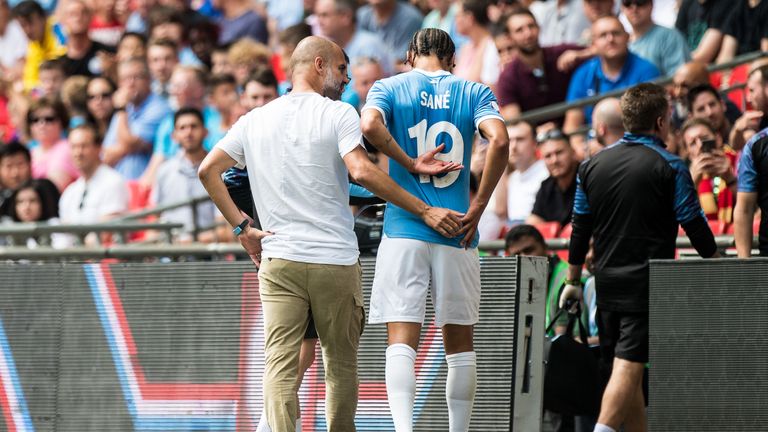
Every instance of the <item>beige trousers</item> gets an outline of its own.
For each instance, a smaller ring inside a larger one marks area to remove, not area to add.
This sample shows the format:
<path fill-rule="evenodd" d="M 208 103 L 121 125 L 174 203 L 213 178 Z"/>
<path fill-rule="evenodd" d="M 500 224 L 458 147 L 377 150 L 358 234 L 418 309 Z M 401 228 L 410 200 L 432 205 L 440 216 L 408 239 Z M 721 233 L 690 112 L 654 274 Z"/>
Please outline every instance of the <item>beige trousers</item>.
<path fill-rule="evenodd" d="M 358 379 L 357 352 L 365 318 L 361 285 L 361 266 L 357 264 L 347 266 L 304 263 L 274 258 L 263 260 L 259 272 L 260 294 L 264 315 L 265 347 L 264 403 L 268 422 L 274 432 L 295 432 L 298 402 L 296 388 L 300 347 L 307 325 L 310 308 L 321 343 L 325 373 L 326 393 L 326 419 L 329 432 L 342 432 L 355 431 L 354 419 L 358 400 Z"/>

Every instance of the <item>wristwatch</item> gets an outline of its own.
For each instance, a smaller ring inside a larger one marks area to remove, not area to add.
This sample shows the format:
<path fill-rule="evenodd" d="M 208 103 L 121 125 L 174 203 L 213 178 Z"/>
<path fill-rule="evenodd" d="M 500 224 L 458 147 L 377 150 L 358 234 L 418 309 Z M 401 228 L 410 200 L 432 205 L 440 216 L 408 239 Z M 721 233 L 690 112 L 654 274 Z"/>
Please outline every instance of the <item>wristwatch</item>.
<path fill-rule="evenodd" d="M 575 280 L 565 279 L 564 282 L 565 285 L 582 286 L 583 286 L 583 284 L 581 280 Z"/>
<path fill-rule="evenodd" d="M 232 230 L 235 237 L 239 236 L 245 229 L 249 224 L 250 223 L 249 219 L 244 219 L 243 221 Z"/>

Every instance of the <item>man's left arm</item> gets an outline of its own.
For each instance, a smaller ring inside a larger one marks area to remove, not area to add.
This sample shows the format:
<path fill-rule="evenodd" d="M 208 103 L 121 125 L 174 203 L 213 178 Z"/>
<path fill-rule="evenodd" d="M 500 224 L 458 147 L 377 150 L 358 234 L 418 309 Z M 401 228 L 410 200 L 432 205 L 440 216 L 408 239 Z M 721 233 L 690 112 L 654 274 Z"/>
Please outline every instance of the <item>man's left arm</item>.
<path fill-rule="evenodd" d="M 481 216 L 489 202 L 491 196 L 508 163 L 509 147 L 509 139 L 505 124 L 501 118 L 489 117 L 479 123 L 478 128 L 484 138 L 489 141 L 482 175 L 477 193 L 462 221 L 463 227 L 459 234 L 464 236 L 461 242 L 462 246 L 467 247 L 472 243 Z"/>
<path fill-rule="evenodd" d="M 691 176 L 690 172 L 682 161 L 678 159 L 672 162 L 672 167 L 675 171 L 675 193 L 673 205 L 677 221 L 682 227 L 700 256 L 706 258 L 716 258 L 720 256 L 713 235 L 701 206 L 697 191 Z"/>
<path fill-rule="evenodd" d="M 360 127 L 364 136 L 373 146 L 405 168 L 410 172 L 415 174 L 436 175 L 462 169 L 463 165 L 450 161 L 446 162 L 435 158 L 445 147 L 444 143 L 414 159 L 409 156 L 391 134 L 386 126 L 387 118 L 391 118 L 392 103 L 390 99 L 392 93 L 387 90 L 383 83 L 380 81 L 375 83 L 369 92 L 366 105 L 363 109 L 361 114 Z"/>
<path fill-rule="evenodd" d="M 569 247 L 569 264 L 567 277 L 564 288 L 559 301 L 559 307 L 564 308 L 566 299 L 580 299 L 582 295 L 582 286 L 581 281 L 583 264 L 590 245 L 593 229 L 593 217 L 584 187 L 583 180 L 588 162 L 584 162 L 579 168 L 576 179 L 577 183 L 572 215 L 572 232 Z"/>

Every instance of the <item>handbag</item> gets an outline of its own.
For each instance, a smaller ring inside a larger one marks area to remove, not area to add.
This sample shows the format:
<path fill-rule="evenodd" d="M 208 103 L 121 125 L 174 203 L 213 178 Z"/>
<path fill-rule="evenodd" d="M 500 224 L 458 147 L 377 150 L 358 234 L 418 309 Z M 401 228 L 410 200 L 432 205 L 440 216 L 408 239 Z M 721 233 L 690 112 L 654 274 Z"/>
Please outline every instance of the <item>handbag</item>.
<path fill-rule="evenodd" d="M 582 321 L 580 308 L 577 307 L 576 314 L 569 313 L 568 325 L 566 333 L 551 338 L 546 363 L 546 368 L 544 380 L 544 408 L 564 415 L 586 415 L 595 416 L 599 414 L 602 392 L 601 378 L 598 361 L 595 353 L 587 343 L 587 330 Z M 548 325 L 546 332 L 549 332 L 565 309 L 561 309 Z M 573 328 L 578 322 L 581 343 L 573 338 Z"/>

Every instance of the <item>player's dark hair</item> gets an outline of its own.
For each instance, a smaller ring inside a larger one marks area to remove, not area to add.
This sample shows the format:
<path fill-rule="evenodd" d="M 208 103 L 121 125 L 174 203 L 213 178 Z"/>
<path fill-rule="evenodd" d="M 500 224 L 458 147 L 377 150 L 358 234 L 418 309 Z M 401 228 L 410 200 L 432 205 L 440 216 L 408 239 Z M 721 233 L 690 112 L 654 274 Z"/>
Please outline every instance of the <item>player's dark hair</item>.
<path fill-rule="evenodd" d="M 710 84 L 702 84 L 696 86 L 689 90 L 687 97 L 687 107 L 690 113 L 693 111 L 693 104 L 696 99 L 702 94 L 710 93 L 716 99 L 722 101 L 722 99 L 718 91 Z"/>
<path fill-rule="evenodd" d="M 22 144 L 17 140 L 14 139 L 6 144 L 0 143 L 0 161 L 7 157 L 13 156 L 17 154 L 22 154 L 25 158 L 27 162 L 31 162 L 31 154 L 28 148 Z"/>
<path fill-rule="evenodd" d="M 491 23 L 488 13 L 488 8 L 491 3 L 487 0 L 462 0 L 460 3 L 463 10 L 471 15 L 479 26 L 486 27 Z"/>
<path fill-rule="evenodd" d="M 17 18 L 30 19 L 34 16 L 37 16 L 45 19 L 46 15 L 45 11 L 40 4 L 33 0 L 24 0 L 12 8 L 12 16 Z"/>
<path fill-rule="evenodd" d="M 455 46 L 450 36 L 445 31 L 435 28 L 425 28 L 416 32 L 413 36 L 408 47 L 409 56 L 427 56 L 434 55 L 441 61 L 447 60 L 453 57 L 455 53 Z"/>
<path fill-rule="evenodd" d="M 262 67 L 255 70 L 249 75 L 244 84 L 244 86 L 251 82 L 256 82 L 263 86 L 267 87 L 271 87 L 277 90 L 278 88 L 278 81 L 271 68 L 266 67 Z"/>
<path fill-rule="evenodd" d="M 662 117 L 668 115 L 668 107 L 667 94 L 665 89 L 658 85 L 650 83 L 643 83 L 632 87 L 625 92 L 620 101 L 621 109 L 623 114 L 622 118 L 625 130 L 631 133 L 647 133 L 655 130 L 657 120 Z"/>
<path fill-rule="evenodd" d="M 199 122 L 204 125 L 205 121 L 204 122 L 204 117 L 202 113 L 199 109 L 192 107 L 183 107 L 178 110 L 174 115 L 174 127 L 182 116 L 189 115 L 196 117 Z"/>
<path fill-rule="evenodd" d="M 526 237 L 530 237 L 542 245 L 546 246 L 546 243 L 542 235 L 538 229 L 531 225 L 523 224 L 512 227 L 505 236 L 505 249 L 509 249 L 511 245 Z"/>
<path fill-rule="evenodd" d="M 229 85 L 236 86 L 237 82 L 234 76 L 230 74 L 226 73 L 222 73 L 220 74 L 216 74 L 210 77 L 207 83 L 209 87 L 212 91 L 219 86 L 224 85 Z"/>
<path fill-rule="evenodd" d="M 94 124 L 89 122 L 85 122 L 77 125 L 69 129 L 70 134 L 76 130 L 88 131 L 92 134 L 91 136 L 93 140 L 93 145 L 100 147 L 102 144 L 102 138 L 99 133 L 97 126 Z"/>

